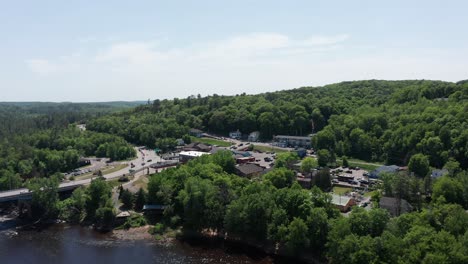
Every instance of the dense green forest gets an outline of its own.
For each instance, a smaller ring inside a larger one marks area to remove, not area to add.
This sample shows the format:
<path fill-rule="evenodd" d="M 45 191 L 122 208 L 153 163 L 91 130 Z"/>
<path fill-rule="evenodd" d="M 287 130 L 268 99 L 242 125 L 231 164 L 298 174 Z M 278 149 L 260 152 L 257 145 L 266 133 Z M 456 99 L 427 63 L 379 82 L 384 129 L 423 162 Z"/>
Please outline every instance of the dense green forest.
<path fill-rule="evenodd" d="M 30 106 L 0 105 L 2 113 L 0 125 L 3 135 L 0 139 L 0 190 L 18 187 L 25 184 L 33 191 L 32 210 L 36 218 L 60 218 L 73 222 L 94 224 L 97 228 L 108 229 L 114 225 L 115 212 L 111 198 L 111 186 L 102 179 L 94 180 L 88 188 L 79 188 L 67 199 L 60 202 L 56 191 L 60 180 L 57 173 L 74 168 L 79 157 L 93 155 L 122 159 L 136 155 L 130 143 L 152 147 L 170 146 L 175 139 L 186 136 L 191 127 L 222 135 L 239 128 L 244 133 L 259 130 L 264 141 L 277 134 L 302 135 L 316 134 L 312 138 L 318 154 L 317 161 L 310 158 L 303 162 L 302 171 L 308 171 L 318 165 L 326 167 L 337 155 L 406 165 L 413 175 L 406 172 L 382 175 L 380 188 L 372 194 L 374 205 L 370 211 L 356 206 L 349 215 L 343 216 L 331 203 L 331 196 L 325 192 L 330 189 L 330 174 L 327 168 L 320 171 L 311 190 L 303 189 L 297 182 L 291 166 L 299 158 L 293 153 L 278 154 L 274 168 L 262 176 L 251 180 L 235 175 L 235 162 L 230 151 L 221 151 L 213 155 L 204 155 L 186 164 L 150 176 L 147 192 L 141 190 L 134 195 L 121 188 L 120 197 L 125 207 L 140 211 L 146 202 L 165 206 L 162 218 L 152 231 L 159 234 L 168 229 L 180 229 L 185 234 L 216 234 L 276 249 L 280 253 L 297 257 L 313 258 L 332 263 L 468 263 L 468 172 L 468 82 L 453 83 L 434 81 L 359 81 L 254 95 L 191 97 L 185 99 L 159 100 L 122 111 L 112 110 L 100 112 L 94 109 L 71 111 L 28 110 Z M 378 207 L 382 194 L 411 202 L 416 211 L 391 218 L 387 211 Z M 429 177 L 430 166 L 447 169 L 448 173 L 436 179 Z M 75 127 L 77 122 L 87 123 L 87 131 L 81 131 Z M 138 222 L 145 225 L 146 220 L 141 217 Z M 123 226 L 133 226 L 133 222 L 126 222 Z"/>
<path fill-rule="evenodd" d="M 431 166 L 441 167 L 451 158 L 457 160 L 463 168 L 468 168 L 468 87 L 468 83 L 463 81 L 456 83 L 436 81 L 370 81 L 346 82 L 319 87 L 307 87 L 291 90 L 255 95 L 220 96 L 216 95 L 206 97 L 192 96 L 185 99 L 163 100 L 156 100 L 151 104 L 140 106 L 132 110 L 102 117 L 89 122 L 88 127 L 92 130 L 118 135 L 133 143 L 154 147 L 156 138 L 180 138 L 191 128 L 197 128 L 214 133 L 225 135 L 230 131 L 240 129 L 244 134 L 259 130 L 264 140 L 271 140 L 272 136 L 277 134 L 300 135 L 317 134 L 313 139 L 315 149 L 327 149 L 337 156 L 345 156 L 375 161 L 381 161 L 391 164 L 406 165 L 413 154 L 422 153 L 428 157 Z"/>
<path fill-rule="evenodd" d="M 105 114 L 121 111 L 135 104 L 132 103 L 72 104 L 66 103 L 61 104 L 51 103 L 0 103 L 0 190 L 12 189 L 21 187 L 27 179 L 37 177 L 50 176 L 60 172 L 66 172 L 78 167 L 80 157 L 86 156 L 109 157 L 115 160 L 124 159 L 135 156 L 134 148 L 119 136 L 89 131 L 81 131 L 74 125 Z"/>
<path fill-rule="evenodd" d="M 170 169 L 150 176 L 147 192 L 140 190 L 135 196 L 122 189 L 120 195 L 125 207 L 140 210 L 145 202 L 166 205 L 163 215 L 152 231 L 161 235 L 166 230 L 181 228 L 182 235 L 205 234 L 217 234 L 225 238 L 239 240 L 259 246 L 275 248 L 278 253 L 305 259 L 313 259 L 331 263 L 468 263 L 468 215 L 465 211 L 468 207 L 468 173 L 464 172 L 443 176 L 430 186 L 434 188 L 432 200 L 427 200 L 414 212 L 391 218 L 387 211 L 378 207 L 378 196 L 371 211 L 356 206 L 348 216 L 343 216 L 331 203 L 331 196 L 317 187 L 307 191 L 298 184 L 285 163 L 275 165 L 274 169 L 254 181 L 232 174 L 236 162 L 229 151 L 222 151 L 212 155 L 205 155 L 177 168 Z M 69 221 L 91 221 L 99 226 L 112 226 L 115 217 L 109 204 L 110 190 L 102 180 L 95 180 L 87 190 L 77 189 L 70 198 L 63 201 L 48 199 L 55 191 L 37 198 L 37 210 L 45 214 L 53 213 Z M 410 178 L 406 175 L 392 175 L 393 179 L 384 179 L 387 195 L 395 194 L 406 188 L 413 189 L 414 183 L 418 184 L 418 178 Z M 148 221 L 141 217 L 129 220 L 123 226 L 132 227 L 138 219 L 136 226 L 145 225 Z M 420 184 L 417 191 L 426 192 Z"/>

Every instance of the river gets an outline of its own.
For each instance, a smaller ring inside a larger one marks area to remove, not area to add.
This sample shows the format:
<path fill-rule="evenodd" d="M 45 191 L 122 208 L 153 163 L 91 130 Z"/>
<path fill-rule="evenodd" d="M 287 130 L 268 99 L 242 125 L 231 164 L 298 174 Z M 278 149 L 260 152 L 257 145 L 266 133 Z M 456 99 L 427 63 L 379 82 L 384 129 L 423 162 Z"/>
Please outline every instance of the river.
<path fill-rule="evenodd" d="M 130 241 L 117 239 L 110 234 L 103 234 L 84 227 L 57 224 L 39 231 L 21 231 L 17 233 L 12 229 L 3 227 L 0 231 L 0 262 L 7 264 L 11 263 L 18 264 L 28 263 L 41 264 L 66 263 L 66 264 L 115 263 L 232 263 L 277 263 L 272 258 L 261 254 L 247 255 L 236 250 L 213 245 L 195 246 L 176 241 L 168 245 L 162 245 L 150 240 L 140 240 Z"/>

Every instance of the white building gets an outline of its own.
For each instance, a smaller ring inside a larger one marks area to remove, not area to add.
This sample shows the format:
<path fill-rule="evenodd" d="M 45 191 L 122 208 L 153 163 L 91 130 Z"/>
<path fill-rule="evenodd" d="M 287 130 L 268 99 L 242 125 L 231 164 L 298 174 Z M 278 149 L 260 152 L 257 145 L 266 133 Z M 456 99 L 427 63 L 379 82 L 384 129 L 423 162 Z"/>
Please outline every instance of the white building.
<path fill-rule="evenodd" d="M 276 142 L 276 145 L 283 147 L 299 147 L 310 148 L 311 146 L 311 137 L 293 136 L 282 135 L 278 135 L 274 137 L 274 141 Z"/>
<path fill-rule="evenodd" d="M 180 162 L 184 163 L 189 161 L 190 160 L 195 158 L 200 157 L 203 155 L 207 155 L 211 154 L 206 152 L 192 151 L 183 151 L 179 153 Z"/>
<path fill-rule="evenodd" d="M 257 142 L 259 140 L 260 132 L 258 131 L 253 131 L 255 132 L 251 132 L 248 137 L 248 141 L 253 142 Z"/>
<path fill-rule="evenodd" d="M 229 137 L 233 139 L 240 139 L 242 137 L 242 133 L 238 130 L 237 131 L 231 132 L 229 133 Z"/>

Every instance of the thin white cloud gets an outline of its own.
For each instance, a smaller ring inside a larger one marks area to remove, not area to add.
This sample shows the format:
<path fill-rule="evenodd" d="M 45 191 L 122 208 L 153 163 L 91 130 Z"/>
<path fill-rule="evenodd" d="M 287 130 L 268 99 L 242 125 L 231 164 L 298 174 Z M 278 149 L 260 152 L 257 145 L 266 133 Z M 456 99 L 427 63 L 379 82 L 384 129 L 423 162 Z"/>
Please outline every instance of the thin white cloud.
<path fill-rule="evenodd" d="M 461 59 L 466 57 L 468 51 L 453 51 L 442 53 L 435 51 L 426 52 L 420 51 L 381 50 L 350 46 L 347 41 L 351 38 L 347 35 L 315 36 L 304 38 L 297 38 L 275 33 L 253 33 L 210 42 L 199 43 L 175 48 L 165 48 L 167 41 L 137 42 L 116 42 L 107 45 L 97 51 L 58 57 L 54 59 L 33 59 L 26 62 L 32 72 L 47 76 L 33 85 L 43 88 L 58 87 L 55 94 L 62 93 L 63 100 L 84 101 L 111 100 L 134 100 L 144 98 L 166 98 L 183 97 L 193 94 L 235 94 L 245 92 L 250 94 L 309 85 L 320 85 L 348 80 L 363 79 L 436 79 L 455 81 L 466 78 L 466 62 Z"/>
<path fill-rule="evenodd" d="M 45 75 L 57 72 L 58 68 L 58 66 L 45 59 L 30 59 L 32 60 L 27 60 L 26 62 L 31 71 L 38 74 Z"/>
<path fill-rule="evenodd" d="M 219 64 L 228 62 L 235 65 L 258 62 L 264 60 L 270 60 L 277 56 L 293 56 L 306 53 L 315 53 L 326 52 L 332 49 L 336 48 L 336 44 L 345 41 L 349 35 L 323 36 L 313 36 L 309 38 L 296 40 L 282 34 L 274 33 L 253 33 L 251 34 L 241 35 L 222 40 L 214 41 L 207 43 L 197 43 L 193 45 L 176 49 L 160 49 L 157 42 L 132 42 L 116 43 L 108 47 L 97 54 L 94 59 L 97 63 L 112 63 L 112 68 L 120 71 L 134 67 L 139 67 L 143 69 L 151 68 L 156 70 L 162 66 L 169 67 L 173 64 L 175 68 L 183 67 L 188 64 L 195 65 Z"/>
<path fill-rule="evenodd" d="M 317 36 L 311 37 L 303 41 L 302 44 L 305 46 L 318 46 L 335 45 L 341 43 L 345 41 L 349 38 L 349 34 L 340 34 L 342 35 L 330 36 Z"/>

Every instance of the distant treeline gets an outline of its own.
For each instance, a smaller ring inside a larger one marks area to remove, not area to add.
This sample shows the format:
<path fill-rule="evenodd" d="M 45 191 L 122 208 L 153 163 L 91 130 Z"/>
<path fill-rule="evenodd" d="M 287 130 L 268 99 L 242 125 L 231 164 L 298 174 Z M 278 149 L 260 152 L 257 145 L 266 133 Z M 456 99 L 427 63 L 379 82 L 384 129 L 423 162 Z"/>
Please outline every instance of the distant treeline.
<path fill-rule="evenodd" d="M 32 132 L 53 127 L 60 127 L 64 128 L 73 123 L 79 123 L 102 115 L 119 111 L 145 103 L 143 102 L 115 102 L 93 103 L 60 103 L 38 102 L 0 102 L 0 139 L 5 138 L 19 134 Z"/>
<path fill-rule="evenodd" d="M 468 83 L 464 81 L 456 83 L 437 81 L 416 80 L 410 81 L 369 81 L 344 82 L 321 87 L 305 87 L 292 90 L 252 95 L 220 96 L 216 94 L 208 97 L 192 96 L 185 99 L 157 100 L 128 111 L 101 117 L 89 123 L 89 128 L 96 131 L 116 134 L 133 143 L 151 146 L 157 145 L 155 139 L 181 137 L 188 132 L 189 128 L 196 128 L 225 135 L 230 131 L 239 129 L 244 133 L 259 131 L 263 140 L 271 140 L 273 135 L 283 134 L 296 135 L 318 134 L 313 141 L 315 149 L 326 149 L 338 156 L 348 156 L 369 160 L 406 165 L 413 154 L 421 153 L 427 156 L 432 166 L 441 167 L 451 158 L 456 159 L 464 169 L 468 167 L 468 91 Z"/>

